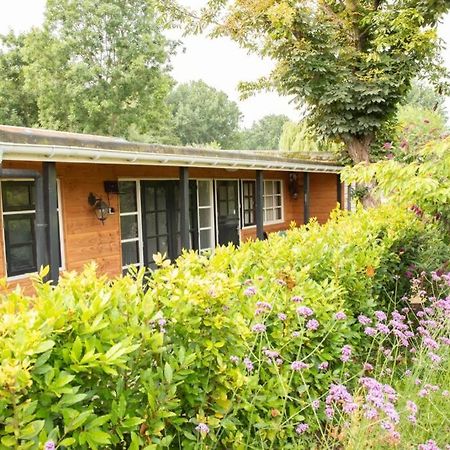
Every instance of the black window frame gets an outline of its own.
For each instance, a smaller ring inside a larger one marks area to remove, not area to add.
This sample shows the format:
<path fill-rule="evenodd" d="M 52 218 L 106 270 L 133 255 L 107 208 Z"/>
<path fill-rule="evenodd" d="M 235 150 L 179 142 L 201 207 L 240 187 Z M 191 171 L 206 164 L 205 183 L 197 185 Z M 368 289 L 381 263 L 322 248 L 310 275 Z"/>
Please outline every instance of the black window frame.
<path fill-rule="evenodd" d="M 241 189 L 242 219 L 242 226 L 247 227 L 256 226 L 256 180 L 241 180 Z M 249 216 L 253 215 L 253 221 L 246 221 L 246 217 L 247 213 Z M 250 200 L 249 201 L 249 206 L 250 207 L 246 208 L 246 199 Z M 246 193 L 245 185 L 249 186 L 248 193 Z"/>

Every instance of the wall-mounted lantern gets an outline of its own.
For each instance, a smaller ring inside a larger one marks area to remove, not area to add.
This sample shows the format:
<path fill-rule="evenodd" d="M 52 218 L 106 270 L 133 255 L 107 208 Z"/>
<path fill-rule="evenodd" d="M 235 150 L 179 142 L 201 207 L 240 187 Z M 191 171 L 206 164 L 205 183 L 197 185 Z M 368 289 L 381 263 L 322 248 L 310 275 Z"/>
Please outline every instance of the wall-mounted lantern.
<path fill-rule="evenodd" d="M 104 221 L 107 219 L 108 215 L 114 212 L 112 208 L 104 201 L 91 192 L 88 197 L 88 203 L 93 209 L 98 220 L 100 220 L 104 225 Z"/>
<path fill-rule="evenodd" d="M 290 195 L 293 199 L 297 199 L 298 197 L 299 191 L 298 174 L 296 173 L 289 173 L 288 189 Z"/>

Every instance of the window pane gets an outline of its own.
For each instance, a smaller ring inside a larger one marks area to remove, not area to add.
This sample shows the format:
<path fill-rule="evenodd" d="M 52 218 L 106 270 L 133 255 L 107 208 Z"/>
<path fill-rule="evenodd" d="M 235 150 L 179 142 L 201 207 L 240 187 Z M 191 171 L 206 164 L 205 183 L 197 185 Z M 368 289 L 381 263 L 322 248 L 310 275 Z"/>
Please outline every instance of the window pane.
<path fill-rule="evenodd" d="M 15 246 L 9 248 L 7 252 L 7 260 L 8 276 L 12 276 L 24 274 L 33 272 L 37 270 L 34 252 L 34 246 L 31 244 L 26 244 L 24 245 Z"/>
<path fill-rule="evenodd" d="M 34 182 L 4 181 L 2 184 L 3 210 L 9 212 L 9 211 L 32 210 L 35 208 L 34 203 Z"/>
<path fill-rule="evenodd" d="M 211 182 L 209 181 L 198 181 L 198 190 L 199 206 L 210 206 L 211 204 Z"/>
<path fill-rule="evenodd" d="M 136 183 L 132 181 L 125 181 L 119 183 L 120 200 L 120 212 L 122 213 L 129 212 L 133 212 L 137 211 L 136 188 Z"/>
<path fill-rule="evenodd" d="M 269 208 L 273 207 L 273 197 L 271 196 L 269 197 L 265 197 L 264 200 L 264 206 L 265 208 Z"/>
<path fill-rule="evenodd" d="M 138 251 L 138 243 L 137 241 L 135 242 L 130 242 L 122 243 L 122 265 L 124 266 L 132 264 L 136 264 L 139 262 Z"/>
<path fill-rule="evenodd" d="M 273 209 L 270 209 L 266 211 L 266 221 L 268 221 L 269 222 L 274 220 L 274 213 Z"/>
<path fill-rule="evenodd" d="M 145 186 L 144 199 L 144 206 L 146 211 L 153 211 L 156 209 L 155 200 L 155 188 L 152 186 Z"/>
<path fill-rule="evenodd" d="M 200 228 L 210 227 L 211 225 L 211 209 L 209 208 L 204 208 L 206 209 L 201 209 L 199 210 L 200 224 Z"/>
<path fill-rule="evenodd" d="M 17 215 L 5 217 L 5 226 L 6 238 L 9 245 L 24 244 L 33 244 L 34 226 L 34 214 L 32 215 Z"/>
<path fill-rule="evenodd" d="M 279 207 L 281 207 L 282 203 L 282 201 L 281 196 L 276 196 L 275 199 L 275 205 Z"/>
<path fill-rule="evenodd" d="M 275 220 L 281 220 L 282 218 L 282 212 L 281 208 L 277 208 L 276 210 L 275 208 Z"/>
<path fill-rule="evenodd" d="M 158 232 L 158 234 L 166 234 L 167 232 L 167 216 L 166 212 L 159 212 L 157 216 Z"/>
<path fill-rule="evenodd" d="M 156 227 L 156 213 L 149 213 L 145 215 L 146 231 L 146 235 L 149 236 L 154 236 L 157 234 Z"/>
<path fill-rule="evenodd" d="M 152 255 L 158 253 L 157 238 L 150 238 L 152 239 L 147 239 L 147 244 L 148 254 L 150 259 L 149 263 L 153 262 Z"/>
<path fill-rule="evenodd" d="M 281 182 L 277 181 L 275 182 L 274 183 L 274 193 L 277 194 L 281 194 Z"/>
<path fill-rule="evenodd" d="M 166 236 L 160 236 L 158 240 L 158 251 L 163 254 L 164 253 L 168 254 L 168 237 Z"/>
<path fill-rule="evenodd" d="M 272 181 L 265 181 L 264 186 L 264 195 L 272 195 L 273 193 L 273 185 Z"/>
<path fill-rule="evenodd" d="M 200 248 L 203 249 L 207 249 L 212 247 L 211 230 L 203 230 L 201 231 L 200 232 Z"/>
<path fill-rule="evenodd" d="M 158 188 L 157 186 L 157 209 L 160 210 L 165 210 L 166 208 L 166 191 L 165 187 L 163 187 L 159 186 Z"/>
<path fill-rule="evenodd" d="M 120 217 L 121 227 L 121 238 L 122 240 L 134 238 L 138 237 L 138 227 L 137 216 L 135 215 L 131 215 L 129 216 L 122 216 Z"/>

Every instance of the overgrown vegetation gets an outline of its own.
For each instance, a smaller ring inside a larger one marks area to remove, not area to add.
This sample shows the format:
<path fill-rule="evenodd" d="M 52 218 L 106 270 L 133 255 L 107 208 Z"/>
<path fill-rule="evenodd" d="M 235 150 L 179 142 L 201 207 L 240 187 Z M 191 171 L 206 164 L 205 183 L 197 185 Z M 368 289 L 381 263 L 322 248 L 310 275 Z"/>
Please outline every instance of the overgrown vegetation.
<path fill-rule="evenodd" d="M 324 408 L 312 409 L 312 401 L 323 399 L 333 383 L 345 378 L 351 385 L 362 372 L 362 364 L 374 348 L 357 317 L 361 314 L 372 318 L 376 309 L 394 310 L 394 297 L 409 293 L 410 285 L 404 274 L 427 272 L 449 259 L 448 248 L 440 233 L 440 224 L 418 218 L 413 212 L 391 206 L 353 214 L 337 213 L 324 227 L 315 223 L 289 231 L 286 236 L 272 235 L 269 240 L 246 243 L 240 249 L 221 247 L 212 256 L 185 253 L 174 266 L 160 257 L 160 269 L 147 280 L 142 272 L 113 280 L 97 276 L 93 267 L 88 267 L 82 275 L 65 274 L 57 288 L 38 282 L 35 297 L 27 297 L 18 291 L 2 297 L 0 327 L 0 423 L 0 448 L 38 448 L 51 440 L 60 448 L 228 448 L 300 448 L 313 445 L 329 428 Z M 309 432 L 301 432 L 303 423 L 309 424 Z M 352 354 L 344 363 L 343 350 Z"/>

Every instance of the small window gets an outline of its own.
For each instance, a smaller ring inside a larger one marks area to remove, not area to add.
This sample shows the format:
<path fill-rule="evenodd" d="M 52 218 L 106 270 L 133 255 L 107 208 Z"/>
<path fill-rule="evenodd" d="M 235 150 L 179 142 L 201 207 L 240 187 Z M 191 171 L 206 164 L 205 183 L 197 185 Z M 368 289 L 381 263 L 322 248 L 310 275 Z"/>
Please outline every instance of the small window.
<path fill-rule="evenodd" d="M 7 277 L 11 277 L 37 272 L 36 238 L 35 233 L 35 185 L 34 181 L 11 181 L 1 181 L 2 195 L 2 205 Z M 60 236 L 61 232 L 60 227 L 60 212 L 58 203 L 58 241 L 61 242 Z M 59 260 L 59 266 L 61 269 L 62 256 L 60 247 Z"/>
<path fill-rule="evenodd" d="M 256 212 L 255 208 L 256 196 L 256 185 L 255 181 L 250 181 L 246 180 L 242 182 L 242 199 L 243 221 L 243 226 L 251 226 L 256 224 Z"/>
<path fill-rule="evenodd" d="M 264 180 L 264 223 L 279 222 L 283 220 L 282 203 L 282 185 L 280 180 Z"/>
<path fill-rule="evenodd" d="M 138 189 L 139 184 L 135 181 L 121 181 L 119 184 L 121 241 L 122 253 L 122 268 L 125 274 L 128 270 L 130 265 L 141 266 L 141 260 L 140 237 L 141 233 L 140 228 L 140 213 Z M 154 222 L 149 222 L 150 226 Z M 155 215 L 154 220 L 157 220 Z"/>

